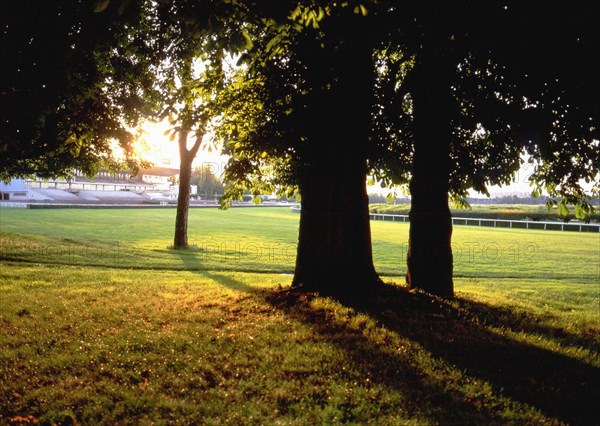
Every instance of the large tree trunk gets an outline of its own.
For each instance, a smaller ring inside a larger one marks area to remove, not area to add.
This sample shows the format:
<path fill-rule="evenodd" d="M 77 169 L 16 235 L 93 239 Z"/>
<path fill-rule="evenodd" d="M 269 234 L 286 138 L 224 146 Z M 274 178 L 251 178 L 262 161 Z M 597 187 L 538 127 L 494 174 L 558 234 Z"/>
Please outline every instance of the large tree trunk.
<path fill-rule="evenodd" d="M 417 288 L 436 295 L 447 297 L 453 296 L 453 260 L 451 246 L 452 224 L 448 200 L 450 164 L 450 146 L 452 134 L 451 120 L 452 100 L 449 74 L 453 71 L 445 62 L 442 54 L 428 53 L 432 49 L 425 49 L 416 67 L 413 85 L 414 127 L 415 147 L 412 174 L 410 185 L 411 200 L 409 244 L 407 260 L 407 284 L 412 288 Z"/>
<path fill-rule="evenodd" d="M 307 77 L 313 89 L 305 98 L 307 108 L 301 113 L 302 133 L 308 137 L 299 147 L 301 169 L 299 180 L 299 187 L 302 203 L 296 264 L 293 285 L 326 293 L 359 295 L 369 291 L 380 282 L 373 265 L 366 181 L 367 166 L 366 159 L 369 141 L 374 70 L 371 47 L 362 39 L 355 27 L 337 22 L 335 29 L 344 34 L 345 43 L 333 42 L 325 48 L 316 45 L 314 49 L 306 49 Z"/>
<path fill-rule="evenodd" d="M 328 170 L 307 174 L 301 181 L 300 188 L 302 200 L 297 257 L 293 285 L 310 290 L 315 290 L 331 294 L 362 294 L 372 289 L 379 281 L 372 259 L 370 225 L 368 211 L 368 199 L 366 189 L 366 167 L 360 163 L 346 167 L 343 174 Z"/>

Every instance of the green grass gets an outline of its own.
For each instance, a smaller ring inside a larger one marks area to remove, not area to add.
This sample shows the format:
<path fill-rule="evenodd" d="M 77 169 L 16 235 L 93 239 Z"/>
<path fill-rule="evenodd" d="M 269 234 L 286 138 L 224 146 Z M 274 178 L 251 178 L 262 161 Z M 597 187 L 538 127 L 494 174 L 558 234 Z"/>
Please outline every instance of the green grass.
<path fill-rule="evenodd" d="M 175 210 L 0 210 L 0 292 L 2 304 L 0 310 L 0 425 L 29 415 L 47 424 L 269 424 L 592 424 L 598 420 L 600 318 L 600 235 L 594 234 L 454 227 L 457 299 L 449 302 L 428 298 L 392 285 L 364 304 L 289 292 L 299 215 L 278 207 L 228 210 L 194 209 L 190 211 L 190 240 L 198 248 L 184 251 L 169 250 Z M 375 262 L 387 281 L 401 285 L 408 227 L 401 223 L 372 222 Z"/>
<path fill-rule="evenodd" d="M 46 263 L 143 269 L 224 270 L 289 273 L 293 272 L 299 215 L 286 208 L 240 208 L 226 211 L 211 209 L 191 209 L 189 223 L 189 241 L 197 247 L 190 250 L 168 250 L 172 240 L 174 213 L 173 209 L 129 210 L 83 210 L 75 209 L 53 210 L 0 209 L 2 250 L 0 254 L 4 259 Z M 455 275 L 459 277 L 505 277 L 543 279 L 567 279 L 582 282 L 596 282 L 600 272 L 600 234 L 550 231 L 490 229 L 455 225 L 453 236 Z M 379 272 L 388 276 L 404 275 L 408 236 L 408 223 L 372 222 L 373 248 L 376 266 Z"/>

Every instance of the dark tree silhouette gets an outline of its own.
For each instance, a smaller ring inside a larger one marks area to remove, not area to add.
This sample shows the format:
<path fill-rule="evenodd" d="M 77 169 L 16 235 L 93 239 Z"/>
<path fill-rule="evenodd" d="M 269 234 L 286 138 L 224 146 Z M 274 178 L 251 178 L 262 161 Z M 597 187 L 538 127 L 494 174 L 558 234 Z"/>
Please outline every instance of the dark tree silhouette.
<path fill-rule="evenodd" d="M 90 2 L 52 0 L 41 2 L 29 0 L 7 0 L 0 3 L 1 28 L 0 43 L 0 178 L 34 175 L 45 178 L 69 174 L 74 167 L 91 176 L 101 167 L 117 166 L 110 156 L 112 140 L 117 140 L 126 153 L 130 155 L 133 136 L 127 129 L 135 126 L 145 110 L 150 94 L 147 90 L 152 80 L 149 68 L 154 59 L 154 47 L 148 42 L 142 42 L 147 29 L 147 17 L 139 2 L 130 2 L 129 7 L 122 9 L 115 3 L 99 14 Z M 131 160 L 129 166 L 137 166 Z"/>
<path fill-rule="evenodd" d="M 257 186 L 256 180 L 273 189 L 277 179 L 300 190 L 302 206 L 295 284 L 314 289 L 365 289 L 378 280 L 372 268 L 365 189 L 363 183 L 368 172 L 388 183 L 409 184 L 412 200 L 407 280 L 410 286 L 448 297 L 453 295 L 449 196 L 462 201 L 471 187 L 486 194 L 488 185 L 509 183 L 527 151 L 536 165 L 532 178 L 539 190 L 546 189 L 564 209 L 567 202 L 575 203 L 580 214 L 589 208 L 589 195 L 579 186 L 579 179 L 598 180 L 598 85 L 590 60 L 599 43 L 590 1 L 572 5 L 558 4 L 478 2 L 379 2 L 348 2 L 324 5 L 280 2 L 275 10 L 265 10 L 263 2 L 253 2 L 262 24 L 250 33 L 249 77 L 257 82 L 245 95 L 253 103 L 231 115 L 234 123 L 253 117 L 257 124 L 233 126 L 230 150 L 235 157 L 226 173 L 230 181 Z M 232 197 L 240 192 L 239 187 L 225 194 Z"/>
<path fill-rule="evenodd" d="M 522 153 L 527 153 L 536 164 L 532 178 L 537 194 L 543 189 L 558 200 L 559 210 L 566 211 L 566 203 L 576 204 L 576 215 L 581 218 L 590 209 L 589 198 L 600 189 L 597 177 L 600 164 L 598 119 L 599 115 L 598 80 L 594 75 L 590 58 L 600 45 L 598 31 L 594 30 L 592 4 L 586 1 L 571 5 L 562 3 L 542 4 L 534 3 L 446 3 L 425 2 L 416 9 L 398 11 L 414 17 L 412 23 L 404 21 L 395 48 L 415 62 L 407 77 L 396 78 L 397 94 L 410 99 L 408 111 L 402 115 L 410 124 L 413 155 L 410 183 L 412 199 L 407 281 L 409 286 L 440 295 L 452 295 L 451 219 L 448 209 L 448 192 L 461 199 L 470 187 L 486 194 L 488 184 L 508 184 L 520 165 Z M 597 184 L 587 195 L 580 184 L 581 179 Z"/>

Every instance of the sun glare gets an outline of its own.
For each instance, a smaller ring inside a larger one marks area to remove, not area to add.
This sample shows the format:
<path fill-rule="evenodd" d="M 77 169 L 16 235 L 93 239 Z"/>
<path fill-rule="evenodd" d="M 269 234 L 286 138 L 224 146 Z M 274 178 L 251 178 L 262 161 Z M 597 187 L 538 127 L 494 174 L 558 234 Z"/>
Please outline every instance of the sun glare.
<path fill-rule="evenodd" d="M 144 124 L 139 133 L 139 135 L 134 144 L 136 153 L 141 159 L 151 162 L 157 166 L 162 166 L 179 167 L 179 160 L 178 145 L 176 140 L 171 141 L 165 132 L 171 128 L 169 124 L 166 120 L 158 123 L 152 122 L 148 122 Z"/>
<path fill-rule="evenodd" d="M 134 144 L 136 154 L 142 159 L 151 162 L 156 166 L 178 168 L 180 163 L 177 139 L 170 140 L 170 134 L 166 134 L 171 127 L 168 121 L 165 120 L 161 122 L 148 122 L 144 124 L 139 135 Z M 219 167 L 227 161 L 227 157 L 223 156 L 217 151 L 209 151 L 201 148 L 194 162 L 194 168 L 204 163 L 217 163 Z M 190 134 L 188 145 L 192 145 L 194 136 Z M 212 135 L 208 134 L 204 138 L 208 138 Z"/>

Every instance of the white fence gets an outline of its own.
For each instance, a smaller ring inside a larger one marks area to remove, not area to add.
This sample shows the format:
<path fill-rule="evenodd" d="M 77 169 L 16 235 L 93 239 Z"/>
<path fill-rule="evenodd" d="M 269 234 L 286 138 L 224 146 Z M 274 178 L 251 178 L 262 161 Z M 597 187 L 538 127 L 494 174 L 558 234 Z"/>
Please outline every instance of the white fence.
<path fill-rule="evenodd" d="M 28 208 L 28 204 L 27 203 L 11 202 L 0 202 L 0 207 L 11 208 Z"/>
<path fill-rule="evenodd" d="M 577 222 L 572 223 L 540 221 L 508 220 L 502 219 L 490 219 L 468 218 L 452 217 L 452 225 L 462 225 L 501 228 L 528 229 L 566 231 L 587 232 L 600 232 L 600 224 L 589 224 Z M 371 220 L 395 221 L 402 222 L 409 222 L 409 215 L 375 214 L 372 213 L 369 215 Z"/>

